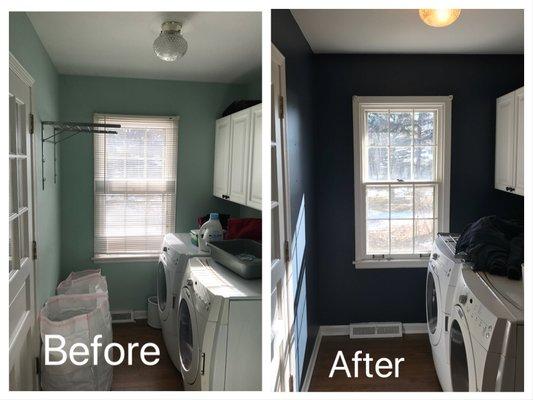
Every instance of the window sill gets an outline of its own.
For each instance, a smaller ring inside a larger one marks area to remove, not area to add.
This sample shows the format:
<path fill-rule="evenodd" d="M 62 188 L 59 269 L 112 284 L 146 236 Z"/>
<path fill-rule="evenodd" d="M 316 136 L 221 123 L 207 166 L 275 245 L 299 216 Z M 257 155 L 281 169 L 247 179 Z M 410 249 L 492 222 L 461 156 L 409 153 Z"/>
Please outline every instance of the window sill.
<path fill-rule="evenodd" d="M 429 257 L 425 257 L 421 259 L 403 259 L 381 260 L 361 260 L 353 261 L 353 265 L 354 265 L 356 269 L 383 269 L 406 268 L 427 268 Z"/>
<path fill-rule="evenodd" d="M 160 255 L 156 254 L 150 254 L 120 255 L 96 255 L 91 258 L 92 261 L 96 263 L 103 263 L 101 264 L 110 263 L 115 263 L 148 262 L 153 262 L 158 261 Z"/>

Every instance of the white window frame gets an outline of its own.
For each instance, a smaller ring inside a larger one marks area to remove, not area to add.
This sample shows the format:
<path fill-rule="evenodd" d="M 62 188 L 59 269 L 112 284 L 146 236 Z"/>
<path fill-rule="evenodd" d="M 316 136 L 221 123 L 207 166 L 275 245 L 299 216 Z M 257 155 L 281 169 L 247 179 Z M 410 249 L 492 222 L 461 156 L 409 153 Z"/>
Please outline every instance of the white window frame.
<path fill-rule="evenodd" d="M 451 117 L 453 96 L 353 96 L 352 102 L 353 110 L 354 173 L 355 259 L 353 263 L 356 268 L 365 269 L 400 268 L 426 268 L 429 257 L 414 254 L 396 255 L 377 260 L 366 254 L 366 199 L 362 174 L 364 170 L 364 159 L 362 151 L 364 132 L 364 110 L 368 108 L 414 108 L 419 107 L 436 109 L 439 115 L 436 138 L 436 161 L 435 170 L 437 185 L 437 215 L 438 221 L 437 232 L 449 232 L 450 184 L 451 136 Z"/>
<path fill-rule="evenodd" d="M 157 261 L 159 257 L 159 254 L 151 253 L 128 253 L 106 254 L 96 252 L 93 245 L 93 254 L 92 261 L 100 263 L 119 263 L 146 262 Z M 179 153 L 178 152 L 179 126 L 180 116 L 175 116 L 147 115 L 127 114 L 99 113 L 93 113 L 93 123 L 103 117 L 124 118 L 144 118 L 148 119 L 153 118 L 167 118 L 173 121 L 175 135 L 176 149 L 176 179 L 174 196 L 174 208 L 176 209 L 177 205 L 178 179 L 178 173 L 177 169 Z M 95 219 L 97 214 L 96 207 L 96 200 L 94 200 L 93 215 Z M 95 240 L 96 230 L 96 221 L 93 221 L 94 229 L 93 239 Z M 175 212 L 174 227 L 171 231 L 175 231 L 177 211 Z M 93 148 L 93 156 L 95 151 Z"/>

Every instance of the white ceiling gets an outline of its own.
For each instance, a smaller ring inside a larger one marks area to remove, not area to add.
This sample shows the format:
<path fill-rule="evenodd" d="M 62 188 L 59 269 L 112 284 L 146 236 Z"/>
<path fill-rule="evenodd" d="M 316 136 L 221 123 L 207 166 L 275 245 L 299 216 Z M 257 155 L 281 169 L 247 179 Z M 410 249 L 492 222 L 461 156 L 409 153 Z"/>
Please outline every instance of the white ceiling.
<path fill-rule="evenodd" d="M 407 53 L 480 54 L 522 54 L 524 49 L 523 40 L 524 23 L 522 10 L 484 10 L 464 9 L 456 23 L 444 28 L 432 28 L 423 23 L 415 9 L 392 10 L 299 10 L 291 10 L 294 17 L 312 49 L 316 53 Z"/>
<path fill-rule="evenodd" d="M 140 12 L 29 12 L 28 15 L 37 33 L 59 72 L 65 74 L 156 79 L 214 82 L 244 82 L 250 74 L 256 74 L 261 65 L 261 13 L 231 12 L 180 12 L 176 13 Z M 157 58 L 153 51 L 153 42 L 159 33 L 161 25 L 166 20 L 175 20 L 183 24 L 182 33 L 189 45 L 186 55 L 176 62 L 166 62 Z"/>

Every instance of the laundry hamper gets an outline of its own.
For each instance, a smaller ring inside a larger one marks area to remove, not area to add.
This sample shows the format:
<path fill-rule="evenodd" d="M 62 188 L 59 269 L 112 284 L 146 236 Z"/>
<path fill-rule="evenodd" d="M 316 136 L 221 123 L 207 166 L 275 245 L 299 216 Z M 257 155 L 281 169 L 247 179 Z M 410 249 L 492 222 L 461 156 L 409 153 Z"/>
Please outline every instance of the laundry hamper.
<path fill-rule="evenodd" d="M 101 273 L 101 269 L 89 269 L 82 271 L 74 272 L 70 273 L 68 277 L 58 285 L 56 291 L 58 295 L 63 294 L 81 294 L 102 292 L 107 293 L 108 290 L 106 278 Z"/>
<path fill-rule="evenodd" d="M 158 304 L 158 300 L 157 296 L 152 296 L 148 298 L 147 311 L 147 324 L 151 327 L 157 329 L 161 329 L 161 324 L 159 314 Z"/>
<path fill-rule="evenodd" d="M 40 324 L 41 338 L 44 343 L 47 335 L 61 335 L 65 341 L 63 349 L 68 355 L 73 344 L 82 343 L 89 347 L 90 353 L 89 361 L 84 365 L 79 366 L 72 363 L 68 356 L 62 365 L 45 365 L 45 347 L 43 343 L 41 353 L 41 385 L 43 390 L 76 390 L 87 391 L 110 390 L 113 376 L 112 366 L 105 362 L 104 355 L 104 348 L 112 342 L 112 333 L 111 320 L 107 293 L 100 293 L 60 295 L 49 298 L 40 313 Z M 97 352 L 98 363 L 94 366 L 93 350 L 90 345 L 97 334 L 102 334 L 101 341 L 102 345 Z M 50 360 L 60 360 L 60 355 L 56 352 L 50 352 Z M 55 340 L 49 344 L 54 347 L 60 344 Z"/>

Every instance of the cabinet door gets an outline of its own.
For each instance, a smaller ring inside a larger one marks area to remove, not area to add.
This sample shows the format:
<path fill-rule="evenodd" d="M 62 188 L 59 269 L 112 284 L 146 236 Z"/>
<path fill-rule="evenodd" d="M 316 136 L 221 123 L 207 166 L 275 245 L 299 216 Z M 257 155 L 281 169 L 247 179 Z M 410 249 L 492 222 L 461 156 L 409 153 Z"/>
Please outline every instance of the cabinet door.
<path fill-rule="evenodd" d="M 230 181 L 229 200 L 241 204 L 246 205 L 246 201 L 248 182 L 248 160 L 250 132 L 251 110 L 247 109 L 238 112 L 231 115 L 231 139 L 230 162 Z"/>
<path fill-rule="evenodd" d="M 516 139 L 515 151 L 516 169 L 514 188 L 515 189 L 514 193 L 524 196 L 524 91 L 522 87 L 516 91 L 515 101 L 516 115 L 515 125 Z"/>
<path fill-rule="evenodd" d="M 261 210 L 262 202 L 262 167 L 261 163 L 262 129 L 262 106 L 259 104 L 251 108 L 251 128 L 250 143 L 249 166 L 249 177 L 247 201 L 248 206 L 256 209 Z"/>
<path fill-rule="evenodd" d="M 513 187 L 514 183 L 515 169 L 514 149 L 515 141 L 515 94 L 513 92 L 497 99 L 496 110 L 496 140 L 495 163 L 495 188 L 506 191 L 508 187 Z"/>
<path fill-rule="evenodd" d="M 229 176 L 231 137 L 230 133 L 231 123 L 231 117 L 227 116 L 216 121 L 215 141 L 213 191 L 213 195 L 219 197 L 223 198 L 229 194 Z"/>

